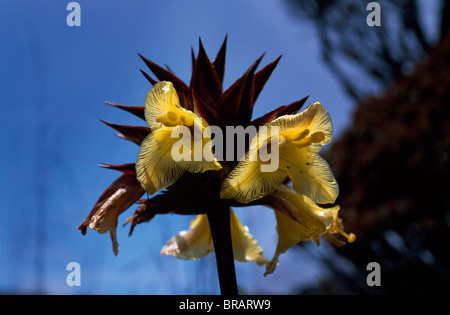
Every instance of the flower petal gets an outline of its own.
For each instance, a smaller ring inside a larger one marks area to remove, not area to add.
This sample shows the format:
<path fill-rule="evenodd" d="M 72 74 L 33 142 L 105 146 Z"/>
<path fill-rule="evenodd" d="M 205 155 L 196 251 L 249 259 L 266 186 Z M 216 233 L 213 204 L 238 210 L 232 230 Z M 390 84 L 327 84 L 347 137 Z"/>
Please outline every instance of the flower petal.
<path fill-rule="evenodd" d="M 238 164 L 224 181 L 222 185 L 220 196 L 223 199 L 233 199 L 241 203 L 248 203 L 252 201 L 257 200 L 271 193 L 286 180 L 287 176 L 286 172 L 279 170 L 272 172 L 261 172 L 261 161 L 250 161 L 247 159 Z"/>
<path fill-rule="evenodd" d="M 180 159 L 177 164 L 185 170 L 193 173 L 204 172 L 210 170 L 218 170 L 222 169 L 222 166 L 214 156 L 212 150 L 212 143 L 210 138 L 204 136 L 204 130 L 208 125 L 204 119 L 195 119 L 194 121 L 193 136 L 191 131 L 188 132 L 187 139 L 181 149 L 187 149 L 191 150 L 186 154 L 187 160 Z M 180 155 L 183 155 L 179 150 Z M 182 134 L 184 138 L 186 135 Z M 185 145 L 189 148 L 185 148 Z"/>
<path fill-rule="evenodd" d="M 271 165 L 270 163 L 278 163 L 278 156 L 273 155 L 265 162 L 261 160 L 260 149 L 264 146 L 272 148 L 271 154 L 275 152 L 273 146 L 279 146 L 279 139 L 270 139 L 271 131 L 266 128 L 261 128 L 251 142 L 250 147 L 245 156 L 231 172 L 223 182 L 220 195 L 222 199 L 234 199 L 239 202 L 244 203 L 248 203 L 252 201 L 257 200 L 271 193 L 286 180 L 287 174 L 284 170 L 280 170 L 278 164 Z M 264 166 L 268 166 L 273 170 L 269 171 L 263 171 Z"/>
<path fill-rule="evenodd" d="M 136 170 L 137 178 L 146 191 L 151 195 L 162 189 L 166 188 L 175 182 L 184 173 L 184 169 L 175 162 L 172 157 L 171 152 L 173 145 L 178 139 L 171 138 L 172 128 L 162 127 L 163 128 L 157 129 L 148 135 L 141 144 L 136 164 Z"/>
<path fill-rule="evenodd" d="M 172 255 L 181 259 L 197 260 L 206 256 L 214 251 L 214 247 L 208 221 L 206 214 L 201 214 L 191 221 L 190 230 L 183 231 L 171 238 L 161 251 L 161 255 Z M 254 262 L 259 265 L 266 265 L 267 259 L 263 256 L 263 252 L 254 238 L 248 231 L 248 228 L 242 225 L 239 221 L 235 213 L 231 210 L 230 218 L 232 241 L 234 255 L 234 259 L 238 261 L 245 262 L 249 261 Z"/>
<path fill-rule="evenodd" d="M 267 259 L 263 255 L 263 251 L 253 236 L 249 232 L 248 227 L 244 226 L 240 223 L 236 214 L 232 210 L 230 213 L 231 229 L 232 243 L 234 255 L 234 259 L 241 262 L 245 262 L 249 261 L 261 266 L 267 264 Z"/>
<path fill-rule="evenodd" d="M 177 113 L 181 112 L 183 110 L 180 104 L 179 98 L 177 93 L 172 83 L 165 81 L 161 81 L 151 88 L 146 97 L 145 104 L 145 118 L 150 128 L 156 128 L 162 125 L 158 121 L 157 123 L 156 118 L 160 117 L 170 111 Z"/>
<path fill-rule="evenodd" d="M 313 241 L 324 235 L 332 225 L 335 219 L 339 210 L 339 206 L 325 209 L 318 206 L 312 200 L 305 196 L 298 194 L 292 189 L 284 184 L 275 191 L 274 195 L 278 198 L 280 198 L 280 202 L 274 202 L 270 206 L 276 210 L 275 214 L 277 222 L 278 241 L 276 251 L 273 258 L 266 267 L 266 271 L 265 275 L 272 273 L 275 269 L 279 256 L 293 246 L 302 241 Z"/>
<path fill-rule="evenodd" d="M 301 195 L 287 185 L 281 185 L 274 193 L 274 195 L 287 202 L 281 207 L 277 207 L 277 210 L 287 216 L 301 225 L 303 229 L 307 231 L 308 235 L 303 238 L 303 240 L 314 240 L 323 235 L 325 230 L 331 227 L 332 223 L 337 219 L 337 213 L 339 209 L 339 206 L 328 208 L 322 208 L 305 195 Z"/>
<path fill-rule="evenodd" d="M 292 182 L 296 191 L 300 194 L 306 195 L 315 202 L 321 204 L 334 203 L 339 193 L 339 187 L 327 162 L 317 154 L 313 153 L 307 148 L 299 148 L 289 143 L 280 149 L 280 169 L 285 170 Z"/>
<path fill-rule="evenodd" d="M 333 128 L 332 122 L 329 114 L 323 107 L 319 102 L 312 104 L 304 111 L 295 115 L 284 115 L 267 124 L 273 126 L 278 126 L 280 129 L 280 134 L 286 138 L 286 140 L 291 140 L 296 138 L 301 131 L 308 129 L 310 135 L 320 132 L 324 134 L 324 139 L 319 142 L 322 146 L 328 144 L 331 140 Z"/>
<path fill-rule="evenodd" d="M 161 255 L 172 255 L 178 258 L 183 259 L 196 260 L 205 257 L 214 251 L 213 243 L 209 225 L 207 215 L 202 214 L 193 219 L 190 224 L 190 230 L 182 231 L 178 234 L 169 240 L 167 244 L 161 249 Z"/>

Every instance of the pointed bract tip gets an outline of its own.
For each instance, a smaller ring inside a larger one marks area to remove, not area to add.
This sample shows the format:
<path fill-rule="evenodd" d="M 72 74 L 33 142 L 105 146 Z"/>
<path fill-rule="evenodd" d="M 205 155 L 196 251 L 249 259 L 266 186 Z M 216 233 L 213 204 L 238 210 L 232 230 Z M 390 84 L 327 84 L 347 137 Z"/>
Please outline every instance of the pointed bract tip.
<path fill-rule="evenodd" d="M 199 37 L 199 49 L 202 50 L 203 49 L 204 51 L 204 47 L 200 36 Z"/>

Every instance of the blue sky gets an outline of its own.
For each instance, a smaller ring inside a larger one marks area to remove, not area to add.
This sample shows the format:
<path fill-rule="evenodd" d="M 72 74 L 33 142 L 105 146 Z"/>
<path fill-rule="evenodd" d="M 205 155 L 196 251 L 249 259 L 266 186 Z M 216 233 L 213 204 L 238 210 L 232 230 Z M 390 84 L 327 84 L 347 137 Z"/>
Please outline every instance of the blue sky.
<path fill-rule="evenodd" d="M 118 229 L 119 255 L 114 257 L 109 236 L 90 230 L 84 237 L 76 228 L 85 218 L 104 189 L 118 177 L 118 173 L 97 167 L 99 163 L 122 164 L 136 161 L 138 146 L 115 137 L 113 130 L 101 123 L 100 119 L 119 124 L 142 124 L 141 120 L 103 103 L 109 101 L 130 105 L 143 105 L 149 85 L 138 69 L 146 69 L 137 52 L 162 65 L 167 64 L 179 77 L 188 82 L 191 68 L 190 51 L 192 45 L 197 53 L 200 36 L 208 54 L 213 58 L 228 33 L 225 86 L 229 86 L 264 52 L 263 66 L 283 54 L 282 59 L 259 98 L 254 111 L 255 117 L 281 105 L 288 104 L 310 94 L 309 102 L 320 101 L 330 113 L 338 136 L 349 120 L 352 104 L 320 59 L 319 48 L 314 29 L 309 25 L 292 18 L 284 2 L 272 0 L 220 1 L 216 0 L 134 1 L 78 1 L 81 7 L 81 27 L 69 27 L 66 23 L 68 1 L 53 0 L 41 1 L 2 1 L 0 13 L 0 34 L 2 41 L 0 75 L 0 130 L 2 175 L 0 185 L 0 292 L 30 293 L 40 289 L 49 294 L 178 294 L 219 293 L 213 255 L 199 261 L 184 261 L 171 257 L 160 257 L 160 250 L 171 237 L 187 227 L 192 218 L 173 215 L 158 216 L 151 222 L 137 226 L 132 236 L 128 237 L 128 227 L 122 228 L 122 224 L 134 211 L 134 206 L 120 216 Z M 314 259 L 302 252 L 293 251 L 282 256 L 276 273 L 263 278 L 264 269 L 250 264 L 236 263 L 238 284 L 248 293 L 290 293 L 294 288 L 322 276 Z M 264 249 L 267 257 L 271 259 L 276 243 L 276 233 L 272 210 L 254 207 L 235 211 Z M 79 288 L 66 286 L 67 264 L 73 261 L 80 263 L 82 284 Z M 319 255 L 328 251 L 326 245 L 319 248 L 310 249 Z"/>

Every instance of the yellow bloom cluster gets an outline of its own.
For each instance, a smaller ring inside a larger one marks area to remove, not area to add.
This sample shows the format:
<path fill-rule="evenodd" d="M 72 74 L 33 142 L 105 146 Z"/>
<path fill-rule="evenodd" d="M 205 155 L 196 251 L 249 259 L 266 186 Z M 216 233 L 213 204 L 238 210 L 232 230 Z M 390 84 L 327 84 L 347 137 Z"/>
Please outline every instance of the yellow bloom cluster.
<path fill-rule="evenodd" d="M 227 176 L 222 183 L 220 198 L 233 200 L 243 204 L 265 199 L 265 204 L 274 209 L 277 222 L 278 242 L 274 256 L 269 262 L 263 255 L 263 251 L 245 226 L 240 223 L 233 211 L 230 219 L 234 259 L 240 261 L 250 261 L 266 266 L 266 274 L 273 273 L 277 264 L 279 255 L 301 241 L 318 241 L 321 236 L 331 237 L 332 233 L 340 233 L 350 242 L 354 241 L 355 236 L 342 231 L 338 217 L 339 206 L 323 208 L 317 204 L 334 204 L 339 193 L 339 187 L 326 161 L 318 154 L 322 147 L 331 141 L 333 127 L 330 116 L 320 103 L 314 103 L 301 113 L 294 115 L 284 115 L 266 124 L 252 140 L 245 156 Z M 209 140 L 195 135 L 196 129 L 202 134 L 209 124 L 197 114 L 181 107 L 177 93 L 171 82 L 163 81 L 156 84 L 147 95 L 145 105 L 145 117 L 151 131 L 141 144 L 136 164 L 137 179 L 148 194 L 153 194 L 173 184 L 186 172 L 193 173 L 222 170 L 221 165 L 208 145 Z M 172 238 L 161 251 L 161 255 L 172 255 L 184 259 L 199 259 L 211 253 L 214 249 L 207 217 L 204 213 L 191 221 L 190 230 L 181 232 Z M 181 152 L 193 158 L 186 160 L 173 158 L 174 148 L 187 150 L 176 146 L 179 140 L 175 135 L 183 134 L 186 128 L 194 133 L 190 139 L 192 149 L 188 152 Z M 268 162 L 261 154 L 263 145 L 269 150 L 275 146 L 279 151 L 279 161 L 277 170 L 264 173 L 262 166 Z M 290 179 L 292 188 L 286 184 Z M 273 137 L 275 130 L 278 137 Z M 202 156 L 195 160 L 194 156 Z"/>

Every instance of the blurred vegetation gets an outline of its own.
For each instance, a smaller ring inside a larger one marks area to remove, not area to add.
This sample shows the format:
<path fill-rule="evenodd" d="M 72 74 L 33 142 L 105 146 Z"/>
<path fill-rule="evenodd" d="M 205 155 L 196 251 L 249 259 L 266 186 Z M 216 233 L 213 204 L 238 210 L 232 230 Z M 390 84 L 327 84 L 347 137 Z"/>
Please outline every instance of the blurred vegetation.
<path fill-rule="evenodd" d="M 332 72 L 341 83 L 348 94 L 357 100 L 361 99 L 369 93 L 382 90 L 389 84 L 394 83 L 396 79 L 408 73 L 429 51 L 433 46 L 448 34 L 450 23 L 450 1 L 444 0 L 427 1 L 419 0 L 382 0 L 376 1 L 381 6 L 381 27 L 368 27 L 366 20 L 368 15 L 367 4 L 372 1 L 350 0 L 285 0 L 292 16 L 310 22 L 314 25 L 321 44 L 322 58 Z M 435 11 L 431 4 L 436 3 Z"/>
<path fill-rule="evenodd" d="M 327 1 L 290 1 L 302 18 L 309 18 L 316 24 L 321 38 L 324 59 L 346 88 L 347 92 L 357 100 L 351 122 L 347 129 L 339 138 L 335 138 L 325 155 L 339 183 L 341 192 L 338 201 L 346 230 L 357 235 L 357 242 L 336 249 L 339 253 L 353 264 L 353 272 L 346 273 L 331 260 L 325 262 L 333 274 L 321 284 L 301 293 L 338 294 L 450 294 L 450 258 L 448 254 L 450 237 L 450 118 L 450 41 L 449 34 L 450 1 L 442 1 L 435 17 L 435 38 L 428 37 L 420 23 L 417 1 L 379 1 L 384 15 L 381 28 L 369 28 L 365 22 L 367 11 L 360 1 L 343 0 Z M 370 287 L 366 285 L 367 264 L 374 261 L 381 265 L 381 287 Z M 375 85 L 381 92 L 372 96 L 364 87 Z M 349 70 L 346 66 L 350 60 L 357 66 Z"/>

